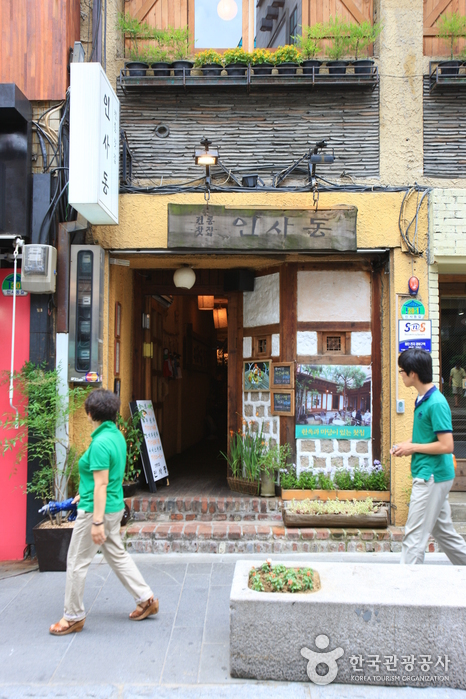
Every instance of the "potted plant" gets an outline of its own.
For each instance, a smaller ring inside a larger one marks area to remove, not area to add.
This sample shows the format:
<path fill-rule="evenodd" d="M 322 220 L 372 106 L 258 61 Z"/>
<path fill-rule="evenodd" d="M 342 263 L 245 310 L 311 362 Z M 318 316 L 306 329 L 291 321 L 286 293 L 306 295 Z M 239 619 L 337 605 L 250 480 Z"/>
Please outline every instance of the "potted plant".
<path fill-rule="evenodd" d="M 355 74 L 370 74 L 374 61 L 368 58 L 362 59 L 359 58 L 360 54 L 373 44 L 379 35 L 382 29 L 381 25 L 377 23 L 373 25 L 368 21 L 364 21 L 360 24 L 352 23 L 349 26 L 349 48 L 355 57 L 353 64 Z"/>
<path fill-rule="evenodd" d="M 334 19 L 332 16 L 324 27 L 325 35 L 330 38 L 331 44 L 326 49 L 326 53 L 331 60 L 327 62 L 328 69 L 330 75 L 345 75 L 348 62 L 341 59 L 347 54 L 349 42 L 349 27 L 347 23 L 336 15 Z"/>
<path fill-rule="evenodd" d="M 174 70 L 174 76 L 181 77 L 184 75 L 190 75 L 194 64 L 190 59 L 191 37 L 188 26 L 179 28 L 169 27 L 166 30 L 168 50 L 172 60 L 172 66 Z"/>
<path fill-rule="evenodd" d="M 251 61 L 251 55 L 243 49 L 239 47 L 227 50 L 223 56 L 225 67 L 225 69 L 230 76 L 244 76 L 246 70 L 248 65 Z"/>
<path fill-rule="evenodd" d="M 117 426 L 120 430 L 125 438 L 126 442 L 126 462 L 125 471 L 123 479 L 123 493 L 125 498 L 132 497 L 136 492 L 141 471 L 140 458 L 140 451 L 143 440 L 143 435 L 141 426 L 141 422 L 144 412 L 138 410 L 126 420 L 119 414 L 117 418 Z"/>
<path fill-rule="evenodd" d="M 297 476 L 295 465 L 288 465 L 282 469 L 280 478 L 281 488 L 281 495 L 283 500 L 302 499 L 309 499 L 330 500 L 335 499 L 346 500 L 363 499 L 370 497 L 375 501 L 389 502 L 390 498 L 389 484 L 390 480 L 388 471 L 379 460 L 374 460 L 373 465 L 364 469 L 357 467 L 351 469 L 337 468 L 333 477 L 323 472 L 304 471 Z"/>
<path fill-rule="evenodd" d="M 147 59 L 154 72 L 155 77 L 170 77 L 170 71 L 171 61 L 168 50 L 162 45 L 158 45 L 156 46 L 151 46 L 147 51 Z"/>
<path fill-rule="evenodd" d="M 291 501 L 283 508 L 283 519 L 286 527 L 337 527 L 372 528 L 388 528 L 388 507 L 373 502 L 370 497 L 363 500 L 343 501 L 338 500 L 326 501 L 309 500 Z"/>
<path fill-rule="evenodd" d="M 280 75 L 296 75 L 296 70 L 299 66 L 301 61 L 301 56 L 296 46 L 292 45 L 286 45 L 278 48 L 273 56 L 275 64 Z"/>
<path fill-rule="evenodd" d="M 439 63 L 440 73 L 445 76 L 457 75 L 462 62 L 454 59 L 455 48 L 459 39 L 466 37 L 466 18 L 458 13 L 443 14 L 437 24 L 438 32 L 438 36 L 445 41 L 449 43 L 450 53 L 450 61 L 446 61 Z"/>
<path fill-rule="evenodd" d="M 271 51 L 267 49 L 254 49 L 251 55 L 251 63 L 255 76 L 271 75 L 274 65 L 273 55 Z"/>
<path fill-rule="evenodd" d="M 231 490 L 237 492 L 250 495 L 256 495 L 259 493 L 261 469 L 261 462 L 265 444 L 262 434 L 262 429 L 259 433 L 254 431 L 252 423 L 243 420 L 244 432 L 240 430 L 236 433 L 232 431 L 230 434 L 228 454 L 220 452 L 227 462 L 232 475 L 227 477 L 228 484 Z"/>
<path fill-rule="evenodd" d="M 119 30 L 122 32 L 124 37 L 129 36 L 130 42 L 130 61 L 125 63 L 125 67 L 128 69 L 130 76 L 140 77 L 144 77 L 149 66 L 145 59 L 146 53 L 146 49 L 140 45 L 138 40 L 152 38 L 153 30 L 147 23 L 142 23 L 137 19 L 126 13 L 119 13 L 117 22 Z"/>
<path fill-rule="evenodd" d="M 285 466 L 287 459 L 291 453 L 291 448 L 289 444 L 279 445 L 271 445 L 269 440 L 269 448 L 263 452 L 260 465 L 261 475 L 261 497 L 275 497 L 275 484 L 277 476 L 281 469 Z"/>
<path fill-rule="evenodd" d="M 304 75 L 309 75 L 318 74 L 322 62 L 316 58 L 321 48 L 321 41 L 324 37 L 324 28 L 322 24 L 318 23 L 310 27 L 303 27 L 302 34 L 295 37 L 296 43 L 301 54 L 301 61 Z"/>
<path fill-rule="evenodd" d="M 58 369 L 51 370 L 26 362 L 20 371 L 14 375 L 15 390 L 21 397 L 18 419 L 13 414 L 6 414 L 1 427 L 12 431 L 12 436 L 0 441 L 3 453 L 19 445 L 17 463 L 23 458 L 38 460 L 39 466 L 26 486 L 27 492 L 33 494 L 46 505 L 52 500 L 61 501 L 67 499 L 69 479 L 76 478 L 79 455 L 76 449 L 69 441 L 67 428 L 69 419 L 83 404 L 90 389 L 78 388 L 68 389 L 60 385 Z M 40 570 L 66 571 L 66 558 L 72 531 L 72 523 L 67 522 L 60 511 L 34 527 L 33 534 Z"/>
<path fill-rule="evenodd" d="M 195 58 L 195 66 L 201 69 L 204 76 L 220 76 L 223 68 L 223 62 L 222 57 L 219 53 L 212 49 L 207 49 L 197 54 Z"/>

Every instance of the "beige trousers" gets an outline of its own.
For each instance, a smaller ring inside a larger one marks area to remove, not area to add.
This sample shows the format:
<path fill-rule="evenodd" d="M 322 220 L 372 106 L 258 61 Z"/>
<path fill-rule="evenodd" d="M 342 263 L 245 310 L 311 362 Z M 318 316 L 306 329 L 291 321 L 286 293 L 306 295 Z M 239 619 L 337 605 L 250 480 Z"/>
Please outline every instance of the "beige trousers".
<path fill-rule="evenodd" d="M 427 481 L 414 477 L 408 516 L 402 548 L 401 563 L 408 564 L 420 564 L 424 562 L 425 551 L 430 533 L 437 540 L 441 549 L 449 558 L 454 565 L 466 565 L 466 542 L 457 532 L 453 526 L 448 495 L 454 480 L 436 483 L 432 477 Z"/>
<path fill-rule="evenodd" d="M 154 594 L 145 582 L 134 561 L 124 548 L 120 534 L 120 527 L 123 511 L 104 515 L 106 541 L 100 545 L 93 544 L 91 533 L 93 514 L 79 509 L 68 552 L 64 613 L 64 618 L 69 621 L 74 621 L 84 619 L 86 615 L 83 603 L 85 581 L 89 566 L 100 547 L 105 559 L 129 593 L 134 597 L 136 603 L 143 602 L 151 598 Z"/>

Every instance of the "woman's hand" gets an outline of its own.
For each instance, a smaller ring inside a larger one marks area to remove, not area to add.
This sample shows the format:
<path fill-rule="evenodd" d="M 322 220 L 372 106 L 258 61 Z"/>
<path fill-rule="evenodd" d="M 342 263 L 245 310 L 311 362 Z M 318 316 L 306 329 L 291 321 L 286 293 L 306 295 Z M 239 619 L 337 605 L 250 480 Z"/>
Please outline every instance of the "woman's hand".
<path fill-rule="evenodd" d="M 93 524 L 91 530 L 91 534 L 94 544 L 99 545 L 103 544 L 105 542 L 106 538 L 104 525 L 97 526 Z"/>

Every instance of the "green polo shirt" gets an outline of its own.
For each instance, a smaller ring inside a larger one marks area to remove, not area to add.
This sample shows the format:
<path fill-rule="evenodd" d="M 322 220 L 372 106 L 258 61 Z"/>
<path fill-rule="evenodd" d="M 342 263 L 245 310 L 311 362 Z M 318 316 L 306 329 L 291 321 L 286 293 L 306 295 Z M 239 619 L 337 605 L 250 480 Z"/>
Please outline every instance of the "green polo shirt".
<path fill-rule="evenodd" d="M 109 469 L 109 476 L 105 513 L 113 513 L 124 509 L 123 490 L 122 485 L 126 461 L 126 443 L 125 438 L 113 422 L 105 421 L 91 435 L 92 440 L 90 446 L 79 461 L 80 483 L 79 487 L 80 501 L 78 507 L 88 512 L 94 512 L 94 482 L 93 471 Z"/>
<path fill-rule="evenodd" d="M 441 392 L 435 386 L 422 397 L 417 399 L 415 407 L 412 439 L 413 443 L 426 444 L 438 441 L 437 435 L 440 433 L 453 432 L 450 408 L 447 401 Z M 413 478 L 421 478 L 427 481 L 433 474 L 435 483 L 454 479 L 455 475 L 452 454 L 445 454 L 431 455 L 419 453 L 414 453 L 411 460 L 411 471 Z"/>

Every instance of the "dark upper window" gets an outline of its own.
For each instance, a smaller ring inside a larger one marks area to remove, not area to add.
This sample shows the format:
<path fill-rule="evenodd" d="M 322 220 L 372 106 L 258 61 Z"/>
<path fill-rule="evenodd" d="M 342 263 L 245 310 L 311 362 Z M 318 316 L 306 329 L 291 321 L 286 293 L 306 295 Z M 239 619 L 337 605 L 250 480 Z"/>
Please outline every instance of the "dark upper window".
<path fill-rule="evenodd" d="M 298 32 L 298 23 L 297 25 L 298 17 L 298 9 L 296 5 L 290 15 L 289 38 L 289 44 L 296 44 L 296 36 Z"/>

